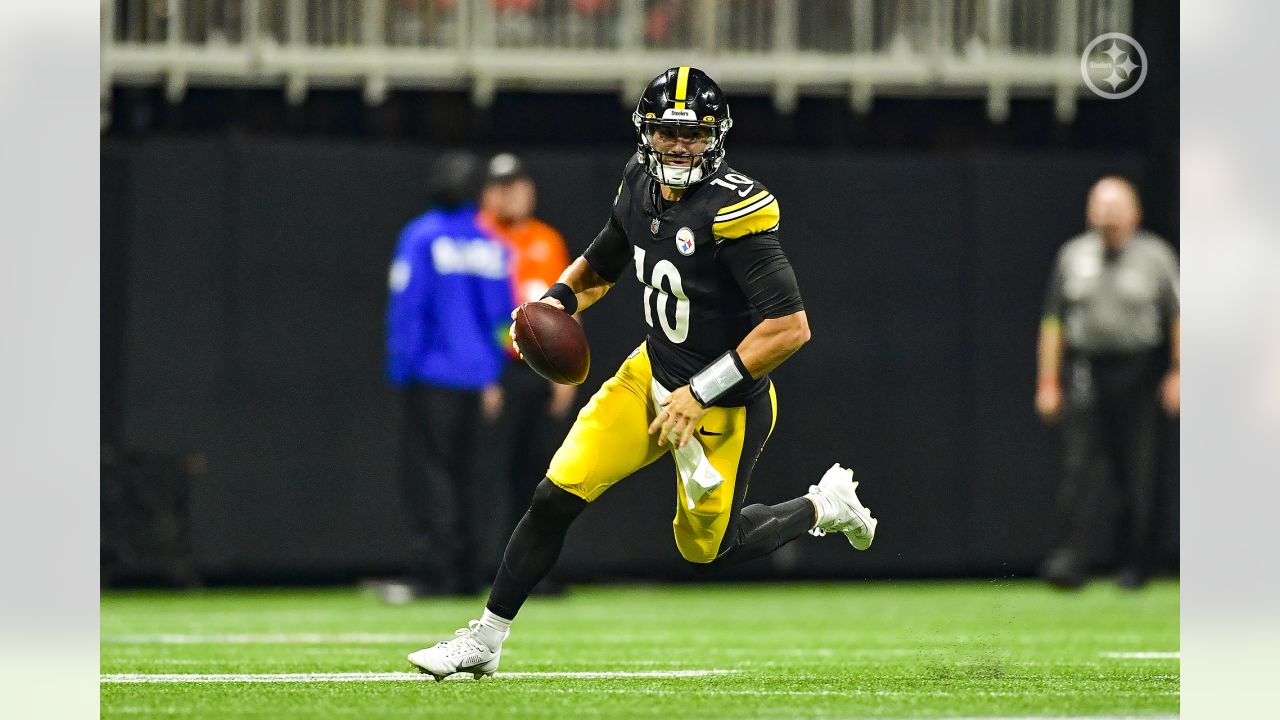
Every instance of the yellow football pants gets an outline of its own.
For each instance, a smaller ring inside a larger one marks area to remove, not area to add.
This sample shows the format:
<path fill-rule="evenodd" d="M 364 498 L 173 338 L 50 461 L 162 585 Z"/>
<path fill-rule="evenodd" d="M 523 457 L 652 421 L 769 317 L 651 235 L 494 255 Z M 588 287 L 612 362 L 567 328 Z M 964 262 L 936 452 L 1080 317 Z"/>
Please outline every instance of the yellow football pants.
<path fill-rule="evenodd" d="M 658 446 L 658 436 L 648 434 L 648 426 L 656 416 L 652 394 L 652 367 L 644 344 L 625 361 L 614 376 L 606 381 L 583 409 L 550 464 L 547 476 L 555 485 L 591 503 L 613 485 L 670 451 L 669 445 Z M 683 558 L 696 563 L 709 563 L 718 557 L 722 540 L 732 517 L 739 511 L 752 467 L 776 421 L 776 397 L 771 383 L 768 397 L 743 407 L 709 407 L 691 441 L 700 443 L 706 458 L 722 479 L 722 484 L 690 506 L 677 468 L 677 508 L 673 524 L 676 544 Z"/>

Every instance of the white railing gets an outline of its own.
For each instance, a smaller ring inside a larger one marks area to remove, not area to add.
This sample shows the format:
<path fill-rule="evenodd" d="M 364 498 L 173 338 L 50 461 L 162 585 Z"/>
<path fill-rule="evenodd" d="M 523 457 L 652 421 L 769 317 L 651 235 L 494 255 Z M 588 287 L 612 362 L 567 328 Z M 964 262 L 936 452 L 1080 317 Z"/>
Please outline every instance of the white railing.
<path fill-rule="evenodd" d="M 681 63 L 702 66 L 733 92 L 769 92 L 782 112 L 792 110 L 800 94 L 845 94 L 854 108 L 865 113 L 877 95 L 910 96 L 941 94 L 987 98 L 990 118 L 1003 120 L 1012 95 L 1053 97 L 1059 119 L 1071 120 L 1082 86 L 1078 55 L 1092 38 L 1107 31 L 1129 32 L 1131 0 L 102 0 L 102 91 L 105 104 L 113 84 L 164 84 L 169 100 L 180 100 L 188 86 L 282 86 L 290 102 L 301 102 L 309 87 L 362 87 L 368 103 L 380 103 L 391 87 L 468 88 L 477 104 L 486 105 L 498 89 L 615 91 L 631 103 L 649 78 L 665 67 Z"/>

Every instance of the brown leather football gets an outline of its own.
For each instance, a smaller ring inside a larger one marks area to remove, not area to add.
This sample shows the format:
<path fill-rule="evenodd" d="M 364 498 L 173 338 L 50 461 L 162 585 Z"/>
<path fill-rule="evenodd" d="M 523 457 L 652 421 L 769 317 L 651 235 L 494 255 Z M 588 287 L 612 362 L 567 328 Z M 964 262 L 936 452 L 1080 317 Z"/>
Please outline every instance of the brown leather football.
<path fill-rule="evenodd" d="M 541 376 L 556 383 L 570 385 L 579 385 L 586 379 L 590 365 L 590 354 L 585 333 L 581 325 L 567 313 L 543 302 L 526 302 L 517 309 L 514 325 L 515 338 L 525 362 Z"/>

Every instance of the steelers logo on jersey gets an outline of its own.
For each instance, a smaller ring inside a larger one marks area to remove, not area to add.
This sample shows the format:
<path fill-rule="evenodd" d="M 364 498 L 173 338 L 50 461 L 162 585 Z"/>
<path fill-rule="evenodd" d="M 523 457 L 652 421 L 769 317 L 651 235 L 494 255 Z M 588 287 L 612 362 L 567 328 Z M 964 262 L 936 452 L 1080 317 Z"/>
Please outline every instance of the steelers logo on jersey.
<path fill-rule="evenodd" d="M 676 234 L 675 239 L 676 248 L 681 255 L 688 256 L 693 254 L 696 246 L 693 231 L 688 227 L 681 227 Z"/>

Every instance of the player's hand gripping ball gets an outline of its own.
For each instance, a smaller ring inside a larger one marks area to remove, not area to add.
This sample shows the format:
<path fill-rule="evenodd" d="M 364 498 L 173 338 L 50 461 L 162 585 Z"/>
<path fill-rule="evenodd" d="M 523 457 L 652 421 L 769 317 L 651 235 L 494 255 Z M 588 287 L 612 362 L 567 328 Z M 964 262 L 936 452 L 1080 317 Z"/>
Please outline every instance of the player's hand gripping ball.
<path fill-rule="evenodd" d="M 540 375 L 553 382 L 568 385 L 579 385 L 586 379 L 590 365 L 590 354 L 584 330 L 576 320 L 562 309 L 546 302 L 537 301 L 521 304 L 513 314 L 512 335 L 518 350 L 526 363 Z"/>

